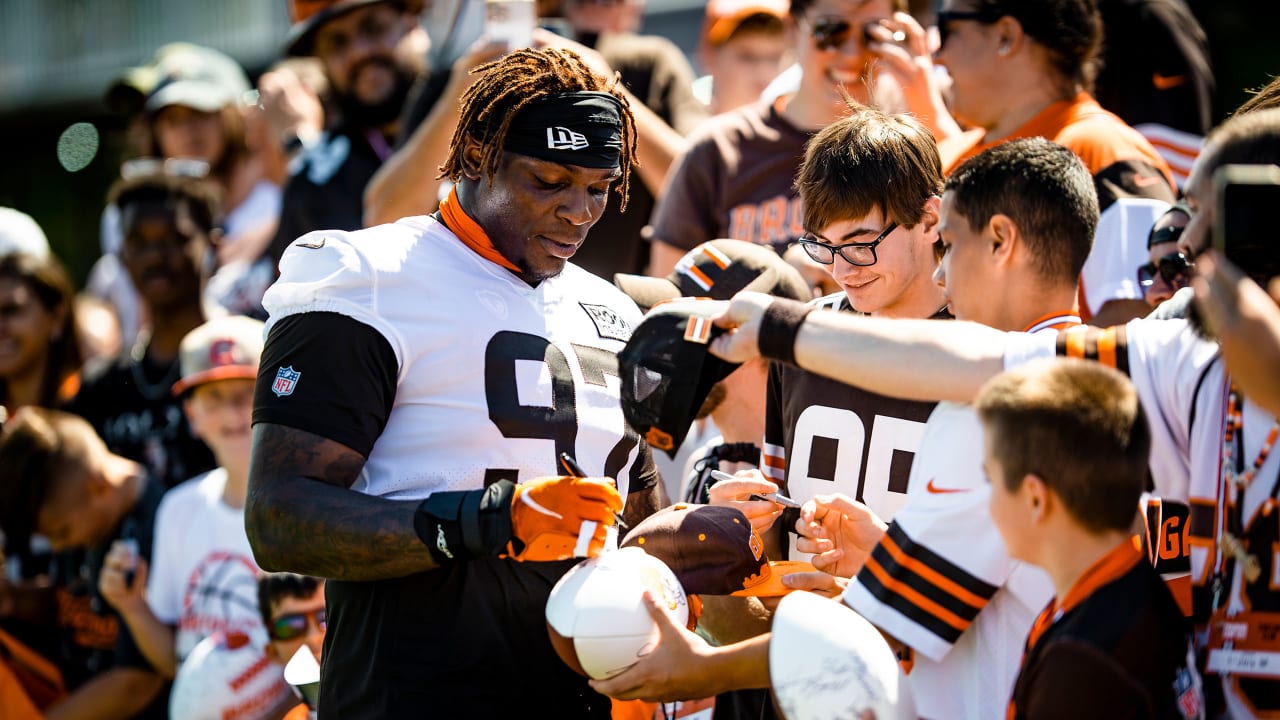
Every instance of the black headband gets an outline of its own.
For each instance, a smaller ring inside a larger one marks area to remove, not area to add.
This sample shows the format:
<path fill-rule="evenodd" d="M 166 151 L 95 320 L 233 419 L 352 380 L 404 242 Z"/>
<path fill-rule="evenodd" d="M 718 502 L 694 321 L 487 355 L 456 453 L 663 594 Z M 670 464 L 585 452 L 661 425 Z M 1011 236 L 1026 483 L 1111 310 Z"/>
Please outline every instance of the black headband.
<path fill-rule="evenodd" d="M 552 95 L 539 99 L 522 109 L 510 124 L 503 146 L 504 150 L 551 162 L 597 169 L 618 167 L 622 148 L 622 105 L 614 95 L 605 92 L 579 91 Z"/>

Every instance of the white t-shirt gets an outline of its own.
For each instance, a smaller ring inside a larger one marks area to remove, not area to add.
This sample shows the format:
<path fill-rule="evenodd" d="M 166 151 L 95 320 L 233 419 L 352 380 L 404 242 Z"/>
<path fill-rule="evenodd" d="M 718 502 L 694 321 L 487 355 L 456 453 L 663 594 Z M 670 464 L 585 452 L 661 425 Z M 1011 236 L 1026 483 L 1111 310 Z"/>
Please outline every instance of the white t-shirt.
<path fill-rule="evenodd" d="M 148 605 L 160 621 L 176 627 L 176 651 L 180 663 L 199 641 L 217 632 L 247 634 L 258 648 L 264 648 L 268 638 L 262 622 L 257 599 L 257 577 L 260 571 L 254 560 L 244 527 L 243 508 L 232 508 L 221 500 L 227 478 L 225 471 L 219 468 L 185 482 L 167 492 L 157 510 L 154 545 L 147 590 Z"/>

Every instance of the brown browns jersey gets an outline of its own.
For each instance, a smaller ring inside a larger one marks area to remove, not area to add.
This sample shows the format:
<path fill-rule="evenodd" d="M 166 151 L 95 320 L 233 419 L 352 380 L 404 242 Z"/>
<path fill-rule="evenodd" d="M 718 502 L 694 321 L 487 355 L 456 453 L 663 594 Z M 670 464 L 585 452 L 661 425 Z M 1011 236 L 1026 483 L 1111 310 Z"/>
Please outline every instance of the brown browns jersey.
<path fill-rule="evenodd" d="M 840 492 L 863 502 L 887 522 L 905 501 L 912 461 L 925 425 L 936 403 L 887 397 L 784 364 L 776 363 L 770 365 L 766 399 L 766 426 L 761 470 L 767 478 L 777 483 L 791 497 L 802 502 L 818 494 Z M 812 301 L 818 308 L 854 313 L 843 292 Z"/>
<path fill-rule="evenodd" d="M 690 138 L 689 145 L 672 170 L 667 187 L 655 209 L 652 221 L 652 238 L 687 251 L 715 238 L 730 238 L 784 249 L 803 233 L 801 203 L 792 183 L 803 158 L 805 144 L 813 134 L 795 127 L 780 114 L 777 104 L 759 103 L 708 119 Z"/>

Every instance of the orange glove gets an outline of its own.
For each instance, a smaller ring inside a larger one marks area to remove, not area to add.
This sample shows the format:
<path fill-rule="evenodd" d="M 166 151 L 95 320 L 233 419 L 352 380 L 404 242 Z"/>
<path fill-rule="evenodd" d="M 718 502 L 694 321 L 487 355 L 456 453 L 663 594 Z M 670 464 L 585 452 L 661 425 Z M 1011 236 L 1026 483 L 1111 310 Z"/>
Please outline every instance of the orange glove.
<path fill-rule="evenodd" d="M 607 527 L 614 524 L 616 514 L 622 510 L 623 501 L 611 478 L 539 477 L 517 485 L 511 507 L 512 538 L 504 555 L 519 561 L 554 561 L 580 557 L 594 557 L 603 550 Z"/>

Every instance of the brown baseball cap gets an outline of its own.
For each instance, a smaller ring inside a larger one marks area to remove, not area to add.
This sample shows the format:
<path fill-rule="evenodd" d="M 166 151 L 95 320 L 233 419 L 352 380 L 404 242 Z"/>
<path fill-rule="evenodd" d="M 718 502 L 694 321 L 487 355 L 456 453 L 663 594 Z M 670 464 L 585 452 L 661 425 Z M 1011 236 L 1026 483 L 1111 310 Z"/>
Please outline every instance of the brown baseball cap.
<path fill-rule="evenodd" d="M 211 320 L 189 332 L 181 341 L 179 362 L 181 376 L 172 389 L 173 395 L 179 395 L 200 384 L 227 379 L 256 379 L 259 362 L 263 347 L 264 324 L 260 321 L 242 316 L 228 316 Z"/>
<path fill-rule="evenodd" d="M 806 562 L 768 560 L 762 539 L 742 512 L 732 507 L 678 503 L 655 513 L 636 525 L 622 541 L 621 547 L 636 546 L 663 561 L 674 572 L 688 594 L 771 597 L 785 595 L 793 590 L 782 584 L 781 577 L 790 573 L 815 571 L 814 565 Z"/>
<path fill-rule="evenodd" d="M 733 239 L 715 239 L 702 244 L 689 251 L 678 261 L 674 270 L 665 278 L 626 274 L 614 274 L 614 283 L 645 311 L 661 302 L 681 297 L 707 297 L 717 300 L 729 300 L 740 291 L 749 290 L 802 301 L 812 300 L 812 292 L 800 273 L 769 247 Z"/>

